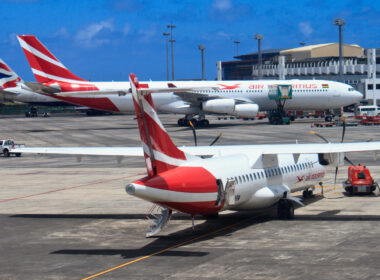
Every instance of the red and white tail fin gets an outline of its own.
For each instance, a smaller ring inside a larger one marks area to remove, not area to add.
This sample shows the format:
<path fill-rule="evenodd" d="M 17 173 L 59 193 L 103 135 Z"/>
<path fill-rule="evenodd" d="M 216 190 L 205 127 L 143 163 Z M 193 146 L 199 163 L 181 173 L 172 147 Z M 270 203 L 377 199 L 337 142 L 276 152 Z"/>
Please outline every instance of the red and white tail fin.
<path fill-rule="evenodd" d="M 194 159 L 194 156 L 186 154 L 177 148 L 166 131 L 158 117 L 152 98 L 151 93 L 143 94 L 138 90 L 142 88 L 147 88 L 147 85 L 139 84 L 137 77 L 133 74 L 130 74 L 129 76 L 138 125 L 141 139 L 143 146 L 146 165 L 149 177 L 185 164 L 190 158 Z"/>
<path fill-rule="evenodd" d="M 88 81 L 82 79 L 75 75 L 70 71 L 33 35 L 18 35 L 17 37 L 29 63 L 33 73 L 37 81 L 41 83 L 56 81 L 71 83 L 75 83 L 88 82 Z"/>
<path fill-rule="evenodd" d="M 5 63 L 1 58 L 0 61 L 0 87 L 4 88 L 16 87 L 18 83 L 22 82 L 22 79 Z"/>

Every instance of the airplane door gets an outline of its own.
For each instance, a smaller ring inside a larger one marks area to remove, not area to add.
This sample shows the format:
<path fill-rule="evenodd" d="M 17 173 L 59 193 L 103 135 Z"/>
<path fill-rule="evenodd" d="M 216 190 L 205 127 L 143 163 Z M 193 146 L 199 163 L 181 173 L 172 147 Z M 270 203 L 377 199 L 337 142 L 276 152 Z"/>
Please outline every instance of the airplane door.
<path fill-rule="evenodd" d="M 235 205 L 235 180 L 233 179 L 228 179 L 227 182 L 225 190 L 227 200 L 227 204 L 230 205 Z"/>

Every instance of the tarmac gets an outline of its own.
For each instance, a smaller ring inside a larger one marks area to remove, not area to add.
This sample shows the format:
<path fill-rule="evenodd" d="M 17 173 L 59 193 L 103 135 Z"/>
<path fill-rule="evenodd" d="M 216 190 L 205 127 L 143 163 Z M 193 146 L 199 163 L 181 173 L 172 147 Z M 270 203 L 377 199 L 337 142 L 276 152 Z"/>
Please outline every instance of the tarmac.
<path fill-rule="evenodd" d="M 262 212 L 222 212 L 218 219 L 208 220 L 197 216 L 193 230 L 190 216 L 175 213 L 169 224 L 157 237 L 144 238 L 150 224 L 146 217 L 153 205 L 126 194 L 124 188 L 127 183 L 145 175 L 143 158 L 126 158 L 120 164 L 115 157 L 83 157 L 80 162 L 72 156 L 49 156 L 23 155 L 19 157 L 0 158 L 0 279 L 367 279 L 379 279 L 380 238 L 380 197 L 375 195 L 349 196 L 343 191 L 341 183 L 347 177 L 347 166 L 339 169 L 337 184 L 334 184 L 334 170 L 329 169 L 324 180 L 324 196 L 317 185 L 314 198 L 305 199 L 306 207 L 296 208 L 294 220 L 279 220 L 274 217 L 272 209 Z M 36 119 L 0 117 L 0 139 L 11 138 L 30 147 L 37 146 L 136 146 L 140 144 L 136 122 L 133 115 L 122 115 L 90 117 L 75 114 Z M 314 119 L 297 120 L 289 126 L 268 125 L 266 121 L 220 120 L 210 118 L 211 126 L 206 129 L 197 129 L 198 145 L 208 145 L 220 131 L 224 134 L 217 144 L 301 143 L 322 142 L 309 132 Z M 190 129 L 176 126 L 176 121 L 181 116 L 162 115 L 161 119 L 176 145 L 193 145 L 193 136 Z M 347 127 L 344 142 L 380 140 L 380 127 L 358 127 Z M 371 153 L 347 154 L 351 161 L 369 166 L 374 178 L 380 182 L 379 160 Z M 313 129 L 333 142 L 341 142 L 342 127 Z"/>

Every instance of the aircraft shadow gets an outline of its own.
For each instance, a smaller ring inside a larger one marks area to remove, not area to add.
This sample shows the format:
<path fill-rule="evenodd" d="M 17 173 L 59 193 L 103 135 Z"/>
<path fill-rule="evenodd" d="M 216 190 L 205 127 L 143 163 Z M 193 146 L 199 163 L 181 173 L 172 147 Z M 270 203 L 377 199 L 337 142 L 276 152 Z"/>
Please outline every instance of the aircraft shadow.
<path fill-rule="evenodd" d="M 123 258 L 128 259 L 132 259 L 143 256 L 154 254 L 162 250 L 175 246 L 170 250 L 157 254 L 157 256 L 201 257 L 210 254 L 206 251 L 190 251 L 178 250 L 183 245 L 190 245 L 202 241 L 211 240 L 220 236 L 228 236 L 235 232 L 245 228 L 275 220 L 276 211 L 277 207 L 272 207 L 263 211 L 259 211 L 235 212 L 219 216 L 219 218 L 206 220 L 202 223 L 195 226 L 193 231 L 191 227 L 189 216 L 181 214 L 173 215 L 173 220 L 189 220 L 189 227 L 172 233 L 171 234 L 152 237 L 152 241 L 141 248 L 135 249 L 116 249 L 112 248 L 100 249 L 64 249 L 51 252 L 51 254 L 84 255 L 119 255 Z M 326 211 L 316 215 L 296 215 L 293 221 L 380 221 L 380 216 L 372 216 L 338 215 L 340 210 L 334 210 L 332 211 Z M 146 216 L 139 214 L 113 215 L 75 215 L 71 214 L 67 215 L 37 215 L 26 214 L 22 215 L 15 215 L 11 217 L 44 218 L 81 218 L 110 219 L 142 219 Z M 304 200 L 305 205 L 312 204 L 324 198 L 319 195 L 315 195 L 314 197 Z M 202 220 L 201 217 L 196 220 Z M 184 242 L 182 245 L 178 245 Z"/>
<path fill-rule="evenodd" d="M 119 255 L 123 258 L 130 259 L 152 254 L 184 242 L 188 245 L 207 240 L 213 239 L 219 236 L 227 236 L 244 228 L 271 220 L 271 211 L 267 210 L 258 214 L 257 212 L 236 212 L 221 216 L 217 219 L 207 220 L 203 223 L 196 225 L 193 230 L 190 223 L 188 228 L 166 235 L 152 237 L 153 241 L 143 247 L 136 249 L 65 249 L 51 252 L 51 254 L 89 255 Z M 174 247 L 173 250 L 169 250 L 156 255 L 159 256 L 164 256 L 201 257 L 209 254 L 209 252 L 199 251 L 188 251 L 174 250 Z M 181 246 L 175 247 L 180 248 Z"/>
<path fill-rule="evenodd" d="M 210 125 L 206 127 L 196 127 L 196 130 L 204 130 L 216 128 L 222 128 L 227 127 L 225 128 L 232 127 L 236 127 L 249 124 L 249 125 L 253 126 L 257 126 L 266 125 L 269 123 L 252 123 L 243 122 L 239 123 L 210 123 Z M 191 131 L 191 128 L 189 127 L 178 127 L 178 125 L 174 124 L 172 125 L 168 124 L 164 126 L 167 127 L 175 127 L 179 128 L 175 131 L 187 131 L 187 130 Z"/>
<path fill-rule="evenodd" d="M 119 220 L 117 219 L 124 220 L 134 220 L 136 219 L 141 220 L 146 219 L 146 214 L 18 214 L 9 216 L 11 218 L 20 218 L 43 219 L 98 219 L 111 219 Z M 185 215 L 179 213 L 175 213 L 170 220 L 187 220 L 191 221 L 191 216 Z M 200 217 L 196 217 L 196 220 L 201 220 L 205 218 Z"/>

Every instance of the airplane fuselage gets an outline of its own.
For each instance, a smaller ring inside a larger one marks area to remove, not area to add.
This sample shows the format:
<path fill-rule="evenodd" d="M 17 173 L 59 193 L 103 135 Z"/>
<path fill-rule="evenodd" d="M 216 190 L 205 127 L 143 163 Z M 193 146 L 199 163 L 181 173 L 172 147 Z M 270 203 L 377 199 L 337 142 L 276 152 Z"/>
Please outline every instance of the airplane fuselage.
<path fill-rule="evenodd" d="M 168 171 L 159 175 L 159 179 L 155 176 L 142 179 L 127 185 L 126 191 L 135 196 L 176 210 L 194 215 L 199 214 L 210 214 L 226 210 L 252 210 L 270 207 L 278 202 L 286 194 L 308 188 L 321 181 L 325 174 L 325 168 L 319 163 L 317 154 L 301 154 L 296 163 L 293 154 L 282 154 L 277 156 L 277 164 L 252 168 L 252 164 L 259 160 L 260 164 L 265 164 L 254 155 L 244 154 L 235 154 L 196 161 L 192 161 L 187 164 Z M 220 197 L 222 192 L 226 193 L 224 197 Z M 166 181 L 166 187 L 161 183 Z M 234 185 L 228 186 L 231 181 Z M 218 191 L 218 180 L 220 184 Z"/>
<path fill-rule="evenodd" d="M 258 105 L 261 111 L 276 109 L 276 102 L 268 98 L 269 86 L 275 84 L 281 84 L 292 85 L 293 93 L 293 97 L 285 102 L 285 110 L 321 110 L 338 108 L 358 102 L 363 96 L 350 86 L 339 82 L 316 80 L 288 80 L 284 81 L 272 80 L 266 80 L 264 81 L 183 81 L 169 82 L 178 87 L 200 87 L 219 88 L 219 90 L 213 90 L 195 91 L 196 93 L 203 94 L 206 100 L 209 96 L 216 96 L 220 98 L 231 99 L 238 99 L 244 101 L 251 102 Z M 95 82 L 90 84 L 97 88 L 95 94 L 82 92 L 80 96 L 55 96 L 56 99 L 78 105 L 90 107 L 95 109 L 102 110 L 127 113 L 134 112 L 134 108 L 131 94 L 119 95 L 119 91 L 128 91 L 130 87 L 128 82 Z M 168 93 L 155 93 L 152 95 L 156 107 L 159 112 L 185 114 L 197 114 L 202 111 L 201 104 L 202 100 L 198 100 L 194 103 L 186 100 L 174 93 L 166 92 Z M 32 99 L 35 100 L 40 98 L 44 100 L 48 98 L 50 103 L 51 98 L 45 96 L 41 96 L 32 92 L 25 92 L 23 96 L 19 94 L 18 101 L 27 102 Z M 140 82 L 147 85 L 151 88 L 168 88 L 168 82 Z M 115 92 L 115 94 L 106 94 L 102 95 L 101 92 Z M 21 100 L 25 96 L 24 101 Z"/>

